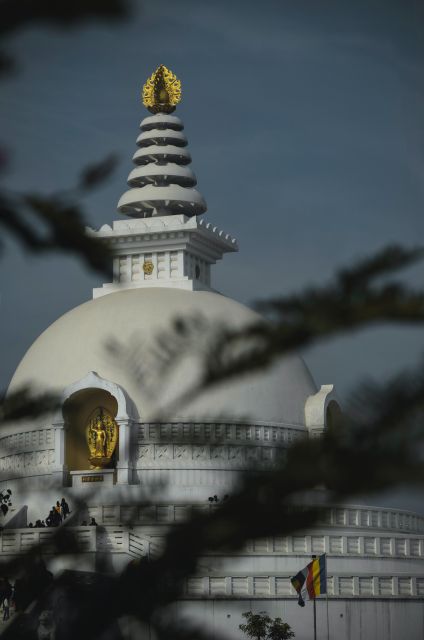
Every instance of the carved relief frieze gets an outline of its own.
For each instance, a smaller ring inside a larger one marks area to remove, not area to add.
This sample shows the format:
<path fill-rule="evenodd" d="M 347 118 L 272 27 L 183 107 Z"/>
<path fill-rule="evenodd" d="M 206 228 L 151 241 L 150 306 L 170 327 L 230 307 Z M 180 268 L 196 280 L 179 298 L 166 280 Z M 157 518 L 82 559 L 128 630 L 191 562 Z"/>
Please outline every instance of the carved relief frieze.
<path fill-rule="evenodd" d="M 161 460 L 169 460 L 173 459 L 173 449 L 172 445 L 168 444 L 164 445 L 155 445 L 155 458 Z"/>
<path fill-rule="evenodd" d="M 260 458 L 260 447 L 246 447 L 246 458 L 249 463 L 255 463 L 259 462 Z"/>
<path fill-rule="evenodd" d="M 192 454 L 193 460 L 207 460 L 209 457 L 209 447 L 205 445 L 201 445 L 197 446 L 197 445 L 192 447 Z"/>
<path fill-rule="evenodd" d="M 139 461 L 138 467 L 148 466 L 155 462 L 159 464 L 165 461 L 180 464 L 186 463 L 203 464 L 214 463 L 234 465 L 268 464 L 277 458 L 278 449 L 268 446 L 246 446 L 220 445 L 216 446 L 204 444 L 200 445 L 189 444 L 138 444 L 136 450 L 136 457 Z"/>
<path fill-rule="evenodd" d="M 35 466 L 36 462 L 36 454 L 37 453 L 33 452 L 32 453 L 28 453 L 24 454 L 24 465 L 27 470 L 29 468 L 27 467 L 31 467 Z"/>
<path fill-rule="evenodd" d="M 191 447 L 188 445 L 174 445 L 174 459 L 187 460 L 191 458 Z"/>
<path fill-rule="evenodd" d="M 194 443 L 199 442 L 209 441 L 217 447 L 221 444 L 260 444 L 278 446 L 285 448 L 289 444 L 300 438 L 305 437 L 306 431 L 300 428 L 285 426 L 262 426 L 245 424 L 207 423 L 143 423 L 138 426 L 137 441 L 141 443 L 148 441 L 159 442 L 163 441 L 180 443 L 186 441 Z"/>
<path fill-rule="evenodd" d="M 46 450 L 36 451 L 9 455 L 0 458 L 0 471 L 7 477 L 15 477 L 33 475 L 39 475 L 47 472 L 51 472 L 51 468 L 55 460 L 55 453 L 54 449 L 48 449 Z"/>
<path fill-rule="evenodd" d="M 154 445 L 139 445 L 137 449 L 137 457 L 138 459 L 147 460 L 153 460 L 154 458 Z"/>
<path fill-rule="evenodd" d="M 43 450 L 52 447 L 54 442 L 54 429 L 50 428 L 42 429 L 23 432 L 13 434 L 0 438 L 0 455 L 4 455 L 21 452 L 29 449 L 32 451 Z"/>
<path fill-rule="evenodd" d="M 229 459 L 232 461 L 236 462 L 241 463 L 243 459 L 242 447 L 238 446 L 230 446 L 228 447 Z"/>
<path fill-rule="evenodd" d="M 272 456 L 273 450 L 271 447 L 263 447 L 261 452 L 263 461 L 270 461 L 272 460 Z"/>
<path fill-rule="evenodd" d="M 191 460 L 196 465 L 216 463 L 221 465 L 227 463 L 237 466 L 272 463 L 284 456 L 288 444 L 305 435 L 303 430 L 295 427 L 216 423 L 180 423 L 143 423 L 138 425 L 136 457 L 140 461 L 138 465 L 142 469 L 143 463 L 149 465 L 166 461 L 176 464 Z"/>
<path fill-rule="evenodd" d="M 211 459 L 220 460 L 224 460 L 228 459 L 228 447 L 222 446 L 218 446 L 214 447 L 211 447 Z"/>

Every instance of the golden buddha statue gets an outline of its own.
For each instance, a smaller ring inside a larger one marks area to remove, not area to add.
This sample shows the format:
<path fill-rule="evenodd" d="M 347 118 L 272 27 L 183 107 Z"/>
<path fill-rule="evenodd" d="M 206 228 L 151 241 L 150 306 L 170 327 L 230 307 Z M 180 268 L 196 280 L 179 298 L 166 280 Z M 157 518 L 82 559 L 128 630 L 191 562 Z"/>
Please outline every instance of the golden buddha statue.
<path fill-rule="evenodd" d="M 113 418 L 106 409 L 102 407 L 98 407 L 90 416 L 86 429 L 86 435 L 89 452 L 89 459 L 93 469 L 105 468 L 109 466 L 118 441 L 118 427 Z"/>

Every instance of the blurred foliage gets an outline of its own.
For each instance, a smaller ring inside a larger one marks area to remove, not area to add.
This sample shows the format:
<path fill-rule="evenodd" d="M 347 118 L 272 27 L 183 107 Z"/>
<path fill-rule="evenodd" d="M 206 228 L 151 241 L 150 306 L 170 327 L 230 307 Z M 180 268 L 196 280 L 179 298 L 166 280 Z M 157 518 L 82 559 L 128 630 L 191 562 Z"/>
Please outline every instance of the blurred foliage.
<path fill-rule="evenodd" d="M 391 246 L 357 262 L 351 267 L 340 270 L 328 284 L 306 289 L 295 296 L 288 296 L 257 304 L 257 308 L 268 315 L 268 322 L 259 316 L 257 321 L 235 329 L 224 322 L 212 321 L 201 314 L 178 316 L 168 331 L 162 330 L 150 344 L 129 342 L 113 338 L 108 345 L 111 355 L 120 361 L 126 372 L 141 385 L 158 404 L 158 415 L 175 410 L 176 406 L 163 407 L 162 392 L 167 380 L 174 375 L 180 362 L 190 354 L 200 355 L 201 361 L 197 378 L 177 400 L 176 404 L 184 405 L 216 385 L 220 385 L 233 378 L 251 374 L 271 365 L 281 357 L 344 333 L 378 324 L 424 325 L 424 293 L 413 290 L 389 276 L 422 260 L 424 252 L 421 248 L 408 249 L 397 246 Z"/>
<path fill-rule="evenodd" d="M 116 166 L 117 158 L 112 154 L 99 162 L 83 168 L 76 186 L 67 191 L 48 195 L 31 192 L 12 193 L 5 189 L 0 189 L 0 231 L 4 232 L 0 243 L 0 252 L 4 245 L 5 233 L 15 239 L 24 249 L 35 254 L 54 252 L 70 253 L 84 262 L 88 267 L 109 277 L 111 273 L 111 255 L 107 245 L 86 233 L 85 217 L 80 201 L 84 195 L 107 180 Z M 131 3 L 126 0 L 78 0 L 62 3 L 49 0 L 0 0 L 0 34 L 5 40 L 20 29 L 45 23 L 69 28 L 90 19 L 115 21 L 129 16 Z M 26 387 L 0 400 L 0 426 L 9 421 L 33 417 L 46 413 L 57 406 L 57 399 L 50 395 L 36 396 Z M 14 70 L 14 59 L 1 48 L 0 53 L 0 73 Z M 9 153 L 4 147 L 0 147 L 0 172 L 4 173 L 8 168 Z"/>
<path fill-rule="evenodd" d="M 111 22 L 125 19 L 129 15 L 132 4 L 131 0 L 74 0 L 70 2 L 58 2 L 54 0 L 0 0 L 0 36 L 5 40 L 20 30 L 39 25 L 48 24 L 66 29 L 72 28 L 90 20 L 105 20 Z M 5 50 L 3 45 L 0 51 L 0 74 L 9 74 L 16 70 L 16 63 L 13 57 Z"/>
<path fill-rule="evenodd" d="M 346 417 L 338 427 L 317 438 L 298 439 L 287 451 L 285 458 L 267 470 L 256 468 L 241 477 L 240 488 L 208 513 L 196 513 L 189 520 L 167 530 L 163 553 L 158 557 L 144 557 L 130 563 L 122 574 L 102 580 L 100 575 L 91 585 L 89 601 L 75 607 L 75 600 L 81 596 L 71 587 L 77 576 L 68 573 L 70 599 L 62 598 L 57 618 L 62 620 L 63 635 L 58 634 L 58 638 L 66 638 L 85 633 L 94 637 L 120 638 L 119 631 L 112 635 L 110 630 L 116 627 L 116 620 L 129 616 L 151 626 L 160 637 L 170 637 L 169 606 L 184 594 L 186 578 L 202 571 L 202 557 L 216 553 L 222 556 L 243 551 L 248 540 L 276 535 L 283 536 L 314 526 L 322 517 L 326 506 L 340 503 L 356 495 L 393 487 L 405 483 L 418 486 L 424 483 L 424 466 L 420 452 L 423 442 L 424 372 L 423 368 L 397 377 L 386 385 L 356 393 L 356 404 L 368 406 L 368 413 L 357 420 Z M 39 593 L 36 611 L 55 610 L 58 588 L 62 594 L 65 576 L 52 580 L 44 594 Z M 3 570 L 10 574 L 20 568 L 26 574 L 29 570 L 26 556 L 12 560 L 13 566 L 5 566 Z M 179 629 L 179 638 L 192 638 L 193 630 L 182 625 Z M 318 485 L 324 490 L 318 503 L 316 496 L 311 502 L 311 493 Z M 103 610 L 101 618 L 94 617 L 90 612 Z M 27 634 L 15 637 L 30 638 Z"/>
<path fill-rule="evenodd" d="M 32 419 L 58 409 L 60 405 L 60 400 L 54 393 L 43 393 L 45 394 L 36 393 L 27 387 L 22 387 L 18 390 L 10 393 L 4 396 L 0 402 L 0 428 L 9 423 L 28 419 Z"/>
<path fill-rule="evenodd" d="M 4 516 L 8 513 L 9 509 L 12 505 L 11 499 L 12 491 L 9 489 L 5 490 L 0 492 L 0 510 Z"/>
<path fill-rule="evenodd" d="M 422 324 L 424 320 L 424 295 L 422 291 L 411 291 L 404 285 L 396 281 L 387 281 L 381 278 L 410 265 L 424 258 L 424 252 L 422 248 L 408 250 L 398 246 L 393 246 L 382 250 L 371 257 L 360 261 L 352 267 L 339 272 L 334 281 L 323 287 L 309 288 L 297 295 L 260 303 L 259 310 L 268 313 L 273 322 L 269 323 L 259 322 L 239 331 L 226 331 L 212 344 L 208 357 L 208 364 L 203 382 L 205 386 L 224 379 L 271 364 L 275 359 L 292 351 L 307 347 L 325 338 L 334 337 L 340 333 L 355 330 L 378 323 Z"/>
<path fill-rule="evenodd" d="M 98 186 L 109 177 L 116 164 L 116 157 L 110 156 L 96 165 L 83 169 L 78 187 L 65 194 L 61 193 L 46 195 L 35 193 L 26 193 L 10 194 L 4 189 L 0 191 L 0 229 L 17 239 L 24 248 L 34 253 L 44 253 L 50 251 L 62 251 L 74 254 L 84 261 L 89 267 L 109 276 L 111 263 L 108 248 L 100 241 L 85 233 L 84 215 L 79 200 L 83 192 Z M 0 0 L 0 34 L 7 45 L 8 38 L 24 28 L 47 24 L 68 28 L 80 25 L 88 20 L 107 20 L 114 23 L 119 19 L 128 18 L 133 3 L 128 0 L 74 0 L 70 2 L 56 2 L 52 0 Z M 14 60 L 4 49 L 4 44 L 0 51 L 0 73 L 9 73 L 16 69 Z M 4 148 L 0 148 L 0 171 L 5 172 L 8 167 L 8 151 Z"/>
<path fill-rule="evenodd" d="M 88 20 L 107 20 L 115 22 L 128 16 L 131 3 L 127 0 L 72 0 L 72 2 L 55 2 L 55 0 L 18 0 L 0 0 L 0 8 L 2 19 L 0 23 L 0 35 L 9 34 L 28 26 L 33 26 L 40 23 L 49 24 L 66 28 L 72 27 Z"/>
<path fill-rule="evenodd" d="M 284 458 L 268 469 L 256 468 L 241 477 L 239 489 L 206 513 L 195 513 L 191 518 L 168 530 L 162 555 L 132 561 L 120 575 L 68 571 L 54 578 L 47 570 L 40 557 L 65 554 L 77 557 L 82 551 L 70 521 L 56 530 L 48 541 L 3 564 L 3 575 L 18 576 L 18 614 L 4 632 L 3 638 L 35 639 L 40 612 L 51 611 L 57 640 L 76 638 L 121 638 L 120 621 L 127 617 L 151 626 L 158 638 L 207 640 L 208 632 L 181 621 L 175 626 L 169 607 L 183 595 L 187 577 L 201 571 L 201 560 L 206 554 L 242 552 L 248 540 L 290 533 L 316 525 L 325 507 L 357 495 L 407 483 L 419 486 L 424 482 L 424 467 L 421 455 L 423 440 L 424 366 L 382 385 L 360 389 L 355 397 L 356 412 L 320 438 L 299 440 L 288 449 Z M 259 308 L 269 316 L 269 322 L 259 321 L 241 330 L 208 324 L 204 318 L 178 319 L 169 334 L 160 336 L 149 354 L 160 376 L 168 375 L 188 350 L 197 351 L 200 345 L 205 365 L 198 383 L 177 401 L 182 403 L 231 378 L 270 366 L 279 357 L 336 335 L 378 323 L 421 324 L 424 319 L 424 296 L 387 277 L 423 258 L 423 250 L 390 247 L 374 256 L 338 273 L 331 284 L 307 290 L 297 295 L 260 303 Z M 113 170 L 114 158 L 108 157 L 102 164 L 84 169 L 76 187 L 68 192 L 46 196 L 34 193 L 0 194 L 0 226 L 32 252 L 65 251 L 79 256 L 92 268 L 104 272 L 111 262 L 104 246 L 86 235 L 79 200 L 86 191 L 98 185 Z M 90 18 L 115 18 L 125 16 L 127 3 L 116 0 L 78 0 L 68 3 L 3 0 L 0 32 L 7 36 L 26 26 L 42 22 L 68 27 Z M 32 395 L 30 389 L 23 389 L 1 401 L 0 423 L 28 419 L 57 408 L 57 397 Z M 139 366 L 126 346 L 115 342 L 113 349 L 129 370 Z M 266 628 L 270 640 L 282 638 L 284 624 L 278 618 Z M 310 504 L 310 494 L 318 485 L 327 491 L 321 493 L 322 503 Z M 11 68 L 13 61 L 4 56 L 0 62 L 2 69 Z M 136 369 L 140 383 L 145 383 L 145 370 Z M 1 153 L 1 166 L 7 166 L 7 152 Z"/>
<path fill-rule="evenodd" d="M 0 225 L 19 241 L 24 248 L 34 253 L 44 253 L 48 251 L 58 251 L 74 254 L 91 268 L 109 277 L 111 273 L 112 258 L 108 245 L 87 233 L 79 200 L 86 193 L 100 184 L 109 177 L 116 165 L 116 157 L 111 155 L 96 164 L 83 169 L 77 186 L 66 192 L 45 196 L 34 193 L 12 194 L 4 192 L 0 194 Z"/>

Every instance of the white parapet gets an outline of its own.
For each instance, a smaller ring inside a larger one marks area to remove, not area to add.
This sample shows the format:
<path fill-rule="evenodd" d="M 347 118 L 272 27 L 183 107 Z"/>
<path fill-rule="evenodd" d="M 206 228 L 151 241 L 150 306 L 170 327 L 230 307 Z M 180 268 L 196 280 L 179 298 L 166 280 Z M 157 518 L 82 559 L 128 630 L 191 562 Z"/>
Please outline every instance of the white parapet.
<path fill-rule="evenodd" d="M 212 291 L 210 267 L 226 253 L 238 251 L 237 241 L 228 234 L 207 222 L 180 214 L 172 216 L 127 219 L 113 222 L 113 226 L 104 225 L 97 231 L 88 228 L 87 234 L 103 240 L 108 244 L 114 255 L 113 281 L 93 290 L 94 298 L 125 288 L 139 288 L 162 287 Z"/>

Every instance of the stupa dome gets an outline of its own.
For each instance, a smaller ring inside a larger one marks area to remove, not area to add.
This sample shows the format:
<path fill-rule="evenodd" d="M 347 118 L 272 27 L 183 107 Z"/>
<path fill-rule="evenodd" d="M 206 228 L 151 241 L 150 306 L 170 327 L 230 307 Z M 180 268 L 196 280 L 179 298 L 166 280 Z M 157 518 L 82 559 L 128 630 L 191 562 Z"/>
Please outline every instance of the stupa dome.
<path fill-rule="evenodd" d="M 61 392 L 68 386 L 83 378 L 91 371 L 121 386 L 127 393 L 142 420 L 154 410 L 155 405 L 138 380 L 129 373 L 127 362 L 121 361 L 108 350 L 107 345 L 113 339 L 129 348 L 130 352 L 143 354 L 143 348 L 151 349 L 156 338 L 170 331 L 173 320 L 179 317 L 203 317 L 212 325 L 218 321 L 230 327 L 241 327 L 258 320 L 259 316 L 249 308 L 220 294 L 206 291 L 190 291 L 166 288 L 134 288 L 111 293 L 78 306 L 61 317 L 42 333 L 27 352 L 17 369 L 10 385 L 10 391 L 27 384 L 39 388 Z M 168 418 L 172 421 L 198 421 L 213 420 L 296 426 L 305 426 L 305 404 L 308 397 L 316 393 L 317 389 L 304 361 L 296 355 L 284 359 L 269 369 L 229 382 L 209 391 L 187 405 L 176 407 L 173 415 Z M 160 403 L 179 395 L 196 375 L 199 359 L 194 358 L 184 363 L 184 375 L 178 372 L 157 388 L 155 395 Z"/>

